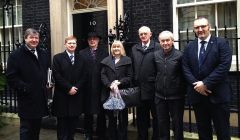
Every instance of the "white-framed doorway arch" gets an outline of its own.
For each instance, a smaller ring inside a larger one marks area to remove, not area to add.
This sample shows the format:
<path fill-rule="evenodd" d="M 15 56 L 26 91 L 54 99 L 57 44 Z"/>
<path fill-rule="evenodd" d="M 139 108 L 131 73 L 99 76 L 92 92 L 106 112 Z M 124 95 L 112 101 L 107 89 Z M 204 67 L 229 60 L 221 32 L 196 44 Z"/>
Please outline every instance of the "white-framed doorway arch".
<path fill-rule="evenodd" d="M 117 1 L 118 9 L 118 17 L 123 14 L 123 0 L 107 0 L 107 5 L 106 9 L 102 8 L 95 8 L 80 10 L 74 11 L 73 8 L 73 0 L 49 0 L 50 14 L 50 23 L 51 43 L 51 52 L 52 56 L 58 53 L 63 51 L 65 49 L 63 43 L 64 45 L 64 38 L 69 35 L 73 34 L 72 14 L 102 10 L 107 10 L 108 26 L 108 30 L 113 28 L 115 26 L 116 22 L 116 3 Z"/>

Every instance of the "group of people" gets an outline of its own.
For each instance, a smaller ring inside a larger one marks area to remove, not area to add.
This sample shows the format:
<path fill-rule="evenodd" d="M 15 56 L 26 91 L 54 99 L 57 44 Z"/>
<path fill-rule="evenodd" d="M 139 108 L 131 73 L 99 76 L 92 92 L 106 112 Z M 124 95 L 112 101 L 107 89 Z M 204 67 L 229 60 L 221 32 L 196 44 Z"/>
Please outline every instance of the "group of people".
<path fill-rule="evenodd" d="M 194 20 L 193 29 L 197 38 L 186 46 L 184 52 L 177 50 L 174 46 L 174 37 L 172 32 L 168 31 L 163 31 L 158 35 L 159 43 L 151 40 L 152 33 L 149 27 L 145 26 L 140 27 L 138 31 L 140 42 L 132 47 L 131 57 L 126 55 L 122 41 L 114 41 L 110 49 L 110 56 L 104 47 L 99 46 L 100 36 L 94 32 L 89 32 L 87 40 L 89 45 L 84 49 L 76 53 L 77 39 L 73 36 L 69 36 L 65 38 L 65 51 L 53 56 L 52 68 L 54 81 L 53 113 L 57 118 L 57 140 L 73 140 L 75 131 L 80 115 L 84 113 L 85 140 L 90 140 L 94 139 L 93 134 L 94 130 L 93 125 L 94 119 L 96 114 L 97 120 L 96 135 L 99 140 L 128 140 L 128 109 L 126 108 L 117 112 L 103 109 L 103 104 L 109 97 L 111 91 L 115 90 L 116 86 L 120 89 L 136 86 L 140 87 L 140 104 L 136 106 L 137 112 L 137 124 L 138 140 L 149 140 L 149 134 L 148 129 L 152 125 L 152 140 L 170 140 L 170 129 L 174 130 L 174 140 L 183 140 L 183 119 L 185 99 L 185 94 L 188 94 L 189 101 L 192 105 L 194 110 L 200 140 L 211 140 L 213 136 L 212 122 L 214 126 L 218 140 L 230 140 L 229 123 L 230 112 L 229 107 L 232 91 L 227 77 L 231 64 L 232 52 L 227 41 L 224 39 L 211 35 L 210 30 L 211 28 L 208 19 L 202 17 Z M 20 119 L 20 140 L 38 140 L 40 131 L 42 117 L 48 115 L 47 102 L 47 80 L 47 70 L 50 65 L 46 52 L 37 47 L 39 42 L 39 33 L 34 29 L 30 28 L 25 31 L 24 37 L 25 43 L 18 49 L 9 55 L 6 75 L 9 85 L 17 91 L 18 99 L 18 112 Z M 105 121 L 107 116 L 108 123 Z"/>

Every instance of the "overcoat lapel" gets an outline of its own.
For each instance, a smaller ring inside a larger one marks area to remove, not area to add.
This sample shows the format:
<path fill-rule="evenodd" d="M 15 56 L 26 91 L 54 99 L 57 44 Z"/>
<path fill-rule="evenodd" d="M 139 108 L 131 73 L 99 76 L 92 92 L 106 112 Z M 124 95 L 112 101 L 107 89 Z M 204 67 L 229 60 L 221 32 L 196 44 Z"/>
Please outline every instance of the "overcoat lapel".
<path fill-rule="evenodd" d="M 110 56 L 108 57 L 107 58 L 105 62 L 104 61 L 105 65 L 109 66 L 115 73 L 115 67 L 113 63 L 112 56 Z"/>
<path fill-rule="evenodd" d="M 193 58 L 194 58 L 193 62 L 197 62 L 194 64 L 196 64 L 198 68 L 199 64 L 198 55 L 198 43 L 197 38 L 194 43 L 193 50 Z"/>
<path fill-rule="evenodd" d="M 65 58 L 67 62 L 71 64 L 71 61 L 66 51 L 63 52 L 64 60 Z"/>

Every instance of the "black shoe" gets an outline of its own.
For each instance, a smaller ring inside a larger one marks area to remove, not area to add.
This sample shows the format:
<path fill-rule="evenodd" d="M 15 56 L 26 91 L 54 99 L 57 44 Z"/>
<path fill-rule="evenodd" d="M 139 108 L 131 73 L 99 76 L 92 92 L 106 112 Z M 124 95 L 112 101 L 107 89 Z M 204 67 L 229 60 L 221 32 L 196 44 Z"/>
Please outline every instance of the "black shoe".
<path fill-rule="evenodd" d="M 90 134 L 86 134 L 85 136 L 85 140 L 93 140 L 93 136 Z"/>

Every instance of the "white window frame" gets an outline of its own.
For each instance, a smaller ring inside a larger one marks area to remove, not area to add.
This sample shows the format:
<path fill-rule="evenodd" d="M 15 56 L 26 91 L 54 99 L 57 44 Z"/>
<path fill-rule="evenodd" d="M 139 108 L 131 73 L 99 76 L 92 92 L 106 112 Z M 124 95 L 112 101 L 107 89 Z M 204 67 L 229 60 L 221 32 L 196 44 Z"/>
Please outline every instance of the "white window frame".
<path fill-rule="evenodd" d="M 19 16 L 18 9 L 20 7 L 22 7 L 22 5 L 21 5 L 17 2 L 21 0 L 15 0 L 15 5 L 12 6 L 16 8 L 16 9 L 14 14 L 16 18 L 17 19 L 14 19 L 15 24 L 14 25 L 15 30 L 16 28 L 15 32 L 15 36 L 18 35 L 18 38 L 15 38 L 15 42 L 16 40 L 20 40 L 18 41 L 21 42 L 23 41 L 22 36 L 22 32 L 21 27 L 22 29 L 22 22 L 20 25 L 19 22 L 17 20 Z M 9 40 L 5 40 L 7 44 L 8 41 L 10 41 L 10 45 L 14 44 L 13 43 L 11 39 L 12 34 L 11 30 L 12 26 L 8 25 L 8 20 L 4 20 L 6 21 L 5 30 L 6 28 L 6 36 L 7 34 L 9 39 L 10 38 Z M 3 42 L 3 36 L 0 31 L 0 41 L 1 42 Z M 3 26 L 0 26 L 0 30 L 1 32 L 3 30 Z M 1 13 L 2 11 L 2 6 L 1 8 Z M 16 32 L 17 30 L 17 34 Z M 3 47 L 3 44 L 2 45 Z"/>
<path fill-rule="evenodd" d="M 9 21 L 7 20 L 5 20 L 5 37 L 6 35 L 5 45 L 8 46 L 8 40 L 10 43 L 10 51 L 14 50 L 13 49 L 13 44 L 16 43 L 17 39 L 20 43 L 23 41 L 22 34 L 22 22 L 20 25 L 18 19 L 20 14 L 18 12 L 18 8 L 21 7 L 23 7 L 22 6 L 21 2 L 20 4 L 17 2 L 22 0 L 15 0 L 15 5 L 13 5 L 13 8 L 15 8 L 15 11 L 13 9 L 14 13 L 14 17 L 11 18 L 14 18 L 14 25 L 13 25 L 15 30 L 14 31 L 14 42 L 12 42 L 12 25 L 8 25 L 9 23 Z M 3 26 L 4 25 L 0 26 L 0 40 L 1 44 L 0 49 L 2 50 L 1 53 L 2 53 L 1 56 L 0 60 L 1 60 L 2 69 L 5 70 L 7 63 L 8 62 L 4 62 L 4 58 L 3 45 L 3 36 L 2 34 L 3 30 Z M 8 59 L 8 55 L 6 55 L 6 60 Z M 2 6 L 0 9 L 1 9 L 0 12 L 2 12 Z M 6 18 L 6 11 L 5 13 L 4 12 Z M 8 49 L 6 48 L 5 48 L 6 50 Z M 0 18 L 2 18 L 1 16 Z M 15 18 L 16 16 L 16 20 Z"/>

